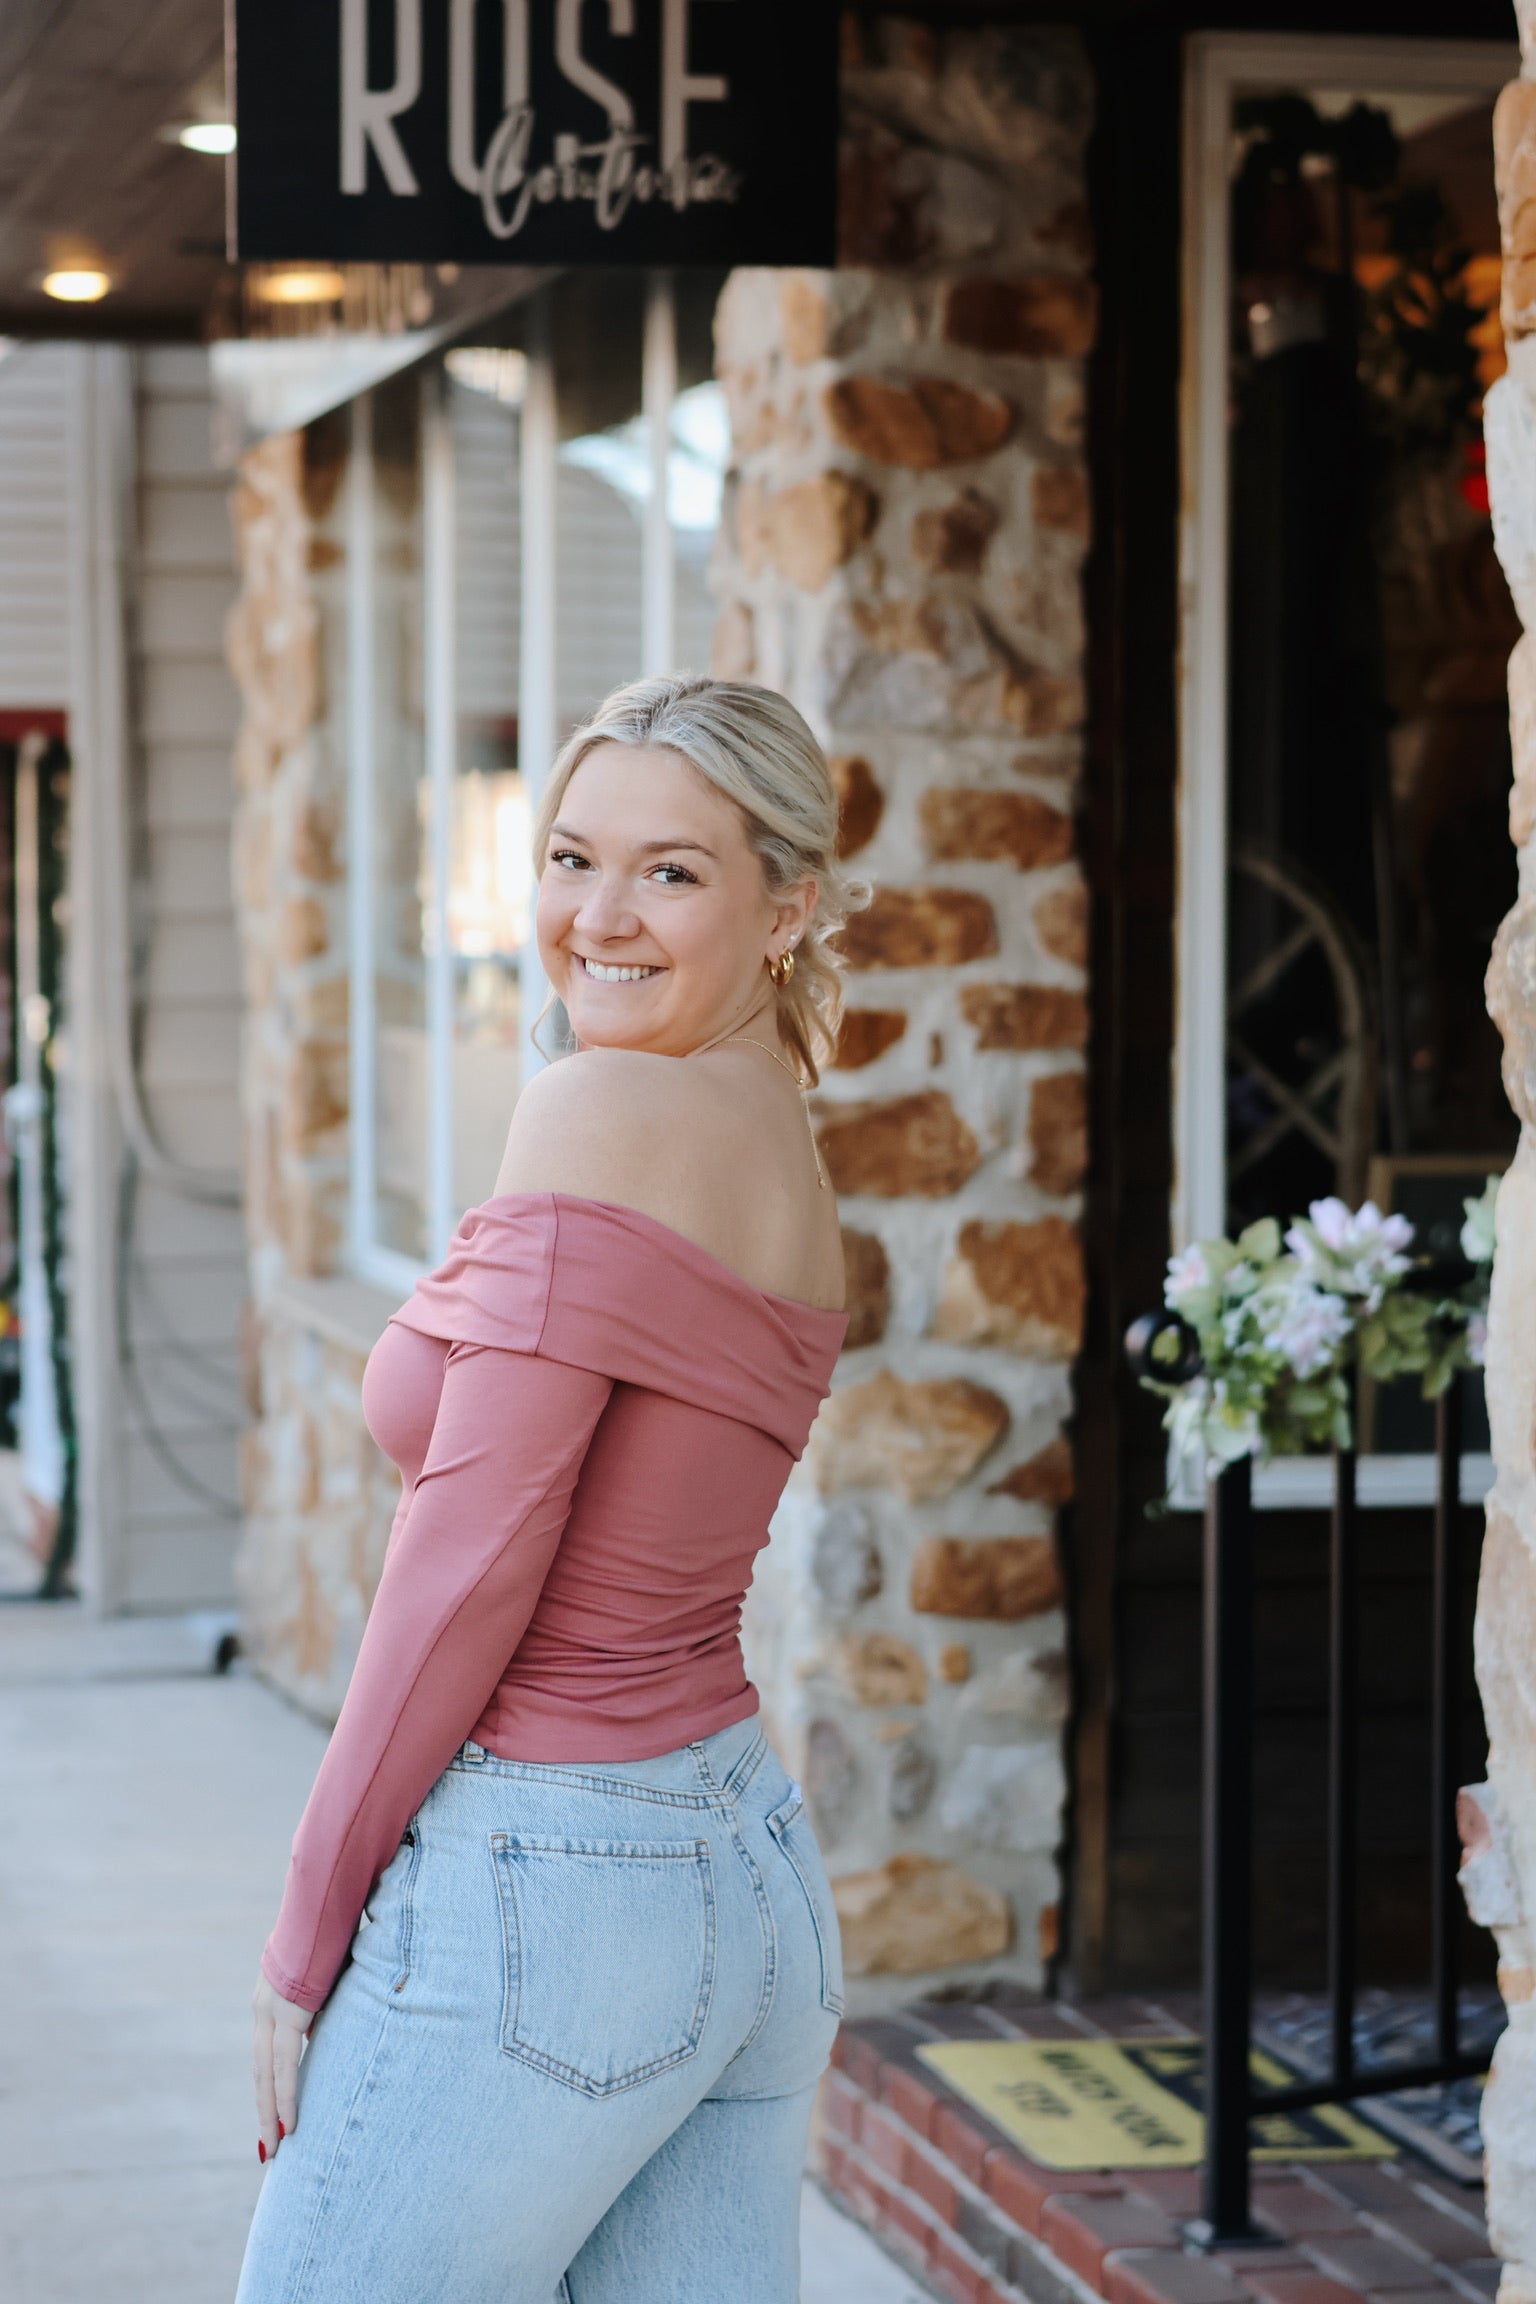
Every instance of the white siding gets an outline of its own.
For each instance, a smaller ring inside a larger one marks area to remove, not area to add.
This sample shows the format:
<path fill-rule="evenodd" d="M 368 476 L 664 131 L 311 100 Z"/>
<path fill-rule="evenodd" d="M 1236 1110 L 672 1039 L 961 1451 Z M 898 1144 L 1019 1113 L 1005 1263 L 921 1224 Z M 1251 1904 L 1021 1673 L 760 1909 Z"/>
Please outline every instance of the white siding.
<path fill-rule="evenodd" d="M 484 394 L 453 386 L 451 392 L 455 471 L 456 681 L 459 714 L 478 719 L 504 719 L 516 716 L 519 692 L 520 583 L 519 428 L 516 412 Z"/>
<path fill-rule="evenodd" d="M 66 707 L 70 694 L 70 589 L 67 456 L 71 373 L 69 348 L 27 343 L 0 357 L 0 707 Z"/>
<path fill-rule="evenodd" d="M 129 582 L 138 742 L 136 913 L 143 966 L 138 982 L 140 1071 L 150 1122 L 167 1154 L 190 1165 L 231 1170 L 239 1164 L 238 1052 L 242 1004 L 230 877 L 231 755 L 238 701 L 222 655 L 223 622 L 236 588 L 226 477 L 212 467 L 207 362 L 200 350 L 146 353 L 137 364 L 137 546 Z M 141 1182 L 123 1252 L 131 1359 L 122 1384 L 118 1468 L 123 1509 L 117 1597 L 126 1608 L 181 1608 L 231 1599 L 240 1408 L 239 1331 L 246 1279 L 240 1211 L 209 1207 Z"/>
<path fill-rule="evenodd" d="M 557 733 L 561 741 L 577 723 L 587 718 L 613 688 L 639 676 L 641 669 L 641 522 L 638 508 L 600 478 L 580 467 L 560 464 L 556 483 Z"/>

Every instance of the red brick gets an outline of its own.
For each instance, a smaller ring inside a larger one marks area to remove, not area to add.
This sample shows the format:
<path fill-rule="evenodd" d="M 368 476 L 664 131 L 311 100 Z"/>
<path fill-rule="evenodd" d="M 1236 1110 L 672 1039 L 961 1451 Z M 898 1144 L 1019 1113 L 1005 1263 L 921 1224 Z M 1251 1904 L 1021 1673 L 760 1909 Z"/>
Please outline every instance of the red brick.
<path fill-rule="evenodd" d="M 1326 2276 L 1372 2294 L 1404 2291 L 1424 2286 L 1431 2270 L 1423 2257 L 1364 2230 L 1351 2234 L 1316 2234 L 1308 2236 L 1304 2249 Z"/>
<path fill-rule="evenodd" d="M 1213 2258 L 1187 2254 L 1174 2247 L 1111 2251 L 1104 2260 L 1101 2276 L 1103 2292 L 1110 2304 L 1249 2304 L 1248 2293 L 1227 2266 Z"/>
<path fill-rule="evenodd" d="M 1432 2268 L 1425 2265 L 1425 2285 L 1422 2289 L 1407 2291 L 1392 2291 L 1389 2304 L 1448 2304 L 1452 2293 L 1445 2285 L 1431 2286 Z"/>
<path fill-rule="evenodd" d="M 1011 2010 L 1010 2016 L 1023 2036 L 1035 2041 L 1082 2040 L 1085 2036 L 1083 2025 L 1057 2013 L 1053 2008 L 1046 2007 L 1039 2010 Z M 1009 1485 L 1006 1492 L 1022 1495 L 1022 1491 Z M 1029 1465 L 1017 1469 L 1028 1470 Z"/>
<path fill-rule="evenodd" d="M 1359 2230 L 1358 2220 L 1346 2205 L 1314 2189 L 1311 2185 L 1294 2180 L 1260 2181 L 1254 2187 L 1253 2206 L 1256 2219 L 1288 2239 L 1318 2232 Z"/>
<path fill-rule="evenodd" d="M 1309 2180 L 1319 2189 L 1353 2206 L 1375 2211 L 1413 2205 L 1414 2195 L 1394 2164 L 1325 2166 L 1314 2170 Z"/>
<path fill-rule="evenodd" d="M 1167 2010 L 1160 2004 L 1127 1995 L 1094 1999 L 1074 2006 L 1073 2013 L 1088 2031 L 1097 2036 L 1118 2039 L 1137 2037 L 1168 2038 L 1170 2030 Z"/>
<path fill-rule="evenodd" d="M 851 2151 L 838 2148 L 827 2156 L 827 2179 L 836 2191 L 844 2198 L 859 2220 L 871 2226 L 877 2222 L 886 2197 L 884 2188 L 878 2184 L 859 2156 Z"/>
<path fill-rule="evenodd" d="M 1361 2304 L 1359 2291 L 1318 2274 L 1284 2269 L 1271 2271 L 1254 2265 L 1245 2270 L 1243 2277 L 1247 2287 L 1270 2304 Z"/>
<path fill-rule="evenodd" d="M 929 2263 L 930 2276 L 943 2294 L 955 2300 L 955 2304 L 979 2304 L 988 2283 L 984 2273 L 946 2232 L 934 2233 Z"/>
<path fill-rule="evenodd" d="M 952 2225 L 956 2222 L 956 2188 L 945 2164 L 936 2154 L 910 2142 L 905 2153 L 905 2179 L 907 2186 L 923 2200 L 945 2224 Z"/>
<path fill-rule="evenodd" d="M 866 2104 L 862 2114 L 860 2140 L 865 2153 L 876 2168 L 898 2183 L 905 2182 L 908 2151 L 906 2130 L 882 2105 Z"/>
<path fill-rule="evenodd" d="M 1132 2172 L 1126 2176 L 1125 2182 L 1133 2197 L 1146 2200 L 1172 2218 L 1190 2219 L 1200 2215 L 1202 2180 L 1200 2171 L 1194 2169 L 1168 2168 Z"/>
<path fill-rule="evenodd" d="M 861 2092 L 840 2071 L 834 2070 L 827 2074 L 821 2085 L 820 2100 L 821 2116 L 826 2128 L 855 2142 L 859 2140 L 862 2109 L 866 2101 Z"/>
<path fill-rule="evenodd" d="M 935 2134 L 935 2120 L 942 2100 L 915 2074 L 899 2066 L 887 2064 L 882 2075 L 884 2101 L 919 2135 L 932 2141 Z"/>
<path fill-rule="evenodd" d="M 1489 2243 L 1480 2216 L 1477 2225 L 1414 2200 L 1411 2206 L 1371 2212 L 1373 2226 L 1386 2237 L 1443 2263 L 1453 2264 L 1489 2256 Z"/>
<path fill-rule="evenodd" d="M 986 2161 L 990 2147 L 986 2139 L 963 2113 L 953 2104 L 941 2101 L 937 2106 L 933 2129 L 933 2141 L 949 2160 L 971 2181 L 979 2185 L 984 2183 Z"/>
<path fill-rule="evenodd" d="M 1036 2238 L 1040 2235 L 1042 2211 L 1047 2200 L 1069 2194 L 1116 2199 L 1125 2197 L 1123 2184 L 1110 2176 L 1087 2172 L 1075 2175 L 1045 2169 L 1009 2147 L 993 2147 L 987 2156 L 982 2186 L 1004 2215 Z"/>
<path fill-rule="evenodd" d="M 841 2052 L 839 2062 L 851 2081 L 871 2096 L 878 2096 L 881 2076 L 881 2060 L 872 2043 L 845 2026 L 838 2036 Z"/>
<path fill-rule="evenodd" d="M 1100 2285 L 1104 2257 L 1112 2249 L 1177 2248 L 1180 2237 L 1170 2220 L 1159 2211 L 1126 2197 L 1100 2198 L 1067 2195 L 1057 2192 L 1046 2200 L 1041 2211 L 1040 2238 L 1072 2270 L 1095 2287 Z"/>
<path fill-rule="evenodd" d="M 894 2238 L 905 2254 L 924 2267 L 929 2262 L 935 2233 L 927 2218 L 913 2205 L 895 2193 L 884 2196 L 880 2213 L 880 2228 Z"/>

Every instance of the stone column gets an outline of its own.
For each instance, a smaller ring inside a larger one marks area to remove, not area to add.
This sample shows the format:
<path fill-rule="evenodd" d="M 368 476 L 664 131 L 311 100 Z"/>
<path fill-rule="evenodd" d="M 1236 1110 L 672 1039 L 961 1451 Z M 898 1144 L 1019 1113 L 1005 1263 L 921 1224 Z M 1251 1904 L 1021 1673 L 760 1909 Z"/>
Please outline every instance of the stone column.
<path fill-rule="evenodd" d="M 337 1271 L 347 1186 L 348 1059 L 343 737 L 340 668 L 325 646 L 343 630 L 346 568 L 339 504 L 347 435 L 344 415 L 265 442 L 243 458 L 232 504 L 243 584 L 229 620 L 226 651 L 244 703 L 235 756 L 234 878 L 246 993 L 242 1085 L 252 1314 L 248 1356 L 251 1421 L 243 1446 L 244 1535 L 237 1561 L 246 1645 L 261 1671 L 317 1716 L 331 1720 L 340 1706 L 378 1574 L 399 1483 L 368 1435 L 359 1406 L 364 1350 L 304 1286 Z"/>
<path fill-rule="evenodd" d="M 1503 91 L 1495 113 L 1495 152 L 1504 253 L 1502 312 L 1510 369 L 1487 394 L 1485 423 L 1496 546 L 1524 629 L 1509 668 L 1514 771 L 1509 823 L 1520 855 L 1522 895 L 1500 931 L 1488 976 L 1488 1005 L 1503 1034 L 1505 1086 L 1522 1125 L 1518 1153 L 1500 1191 L 1486 1392 L 1497 1478 L 1489 1500 L 1476 1633 L 1478 1675 L 1490 1737 L 1489 1782 L 1462 1795 L 1463 1882 L 1472 1916 L 1494 1929 L 1500 1954 L 1499 1982 L 1510 2016 L 1483 2105 L 1490 2238 L 1505 2263 L 1502 2304 L 1529 2304 L 1536 2296 L 1536 1807 L 1536 1135 L 1536 850 L 1530 837 L 1536 825 L 1536 4 L 1520 0 L 1523 77 Z"/>
<path fill-rule="evenodd" d="M 1036 28 L 961 30 L 847 20 L 842 262 L 832 273 L 737 271 L 717 314 L 718 368 L 731 405 L 735 462 L 720 549 L 716 670 L 761 679 L 792 695 L 829 748 L 843 803 L 843 847 L 873 891 L 846 934 L 851 1010 L 816 1112 L 825 1162 L 844 1204 L 853 1319 L 847 1351 L 749 1605 L 750 1656 L 781 1749 L 799 1768 L 835 1874 L 856 2003 L 911 1991 L 915 1980 L 1009 1973 L 1034 1984 L 1055 1945 L 1066 1669 L 1054 1512 L 1072 1492 L 1070 1372 L 1085 1309 L 1078 1222 L 1085 1157 L 1086 919 L 1072 813 L 1081 762 L 1084 642 L 1079 573 L 1088 533 L 1083 366 L 1095 329 L 1083 176 L 1091 77 L 1074 35 Z"/>

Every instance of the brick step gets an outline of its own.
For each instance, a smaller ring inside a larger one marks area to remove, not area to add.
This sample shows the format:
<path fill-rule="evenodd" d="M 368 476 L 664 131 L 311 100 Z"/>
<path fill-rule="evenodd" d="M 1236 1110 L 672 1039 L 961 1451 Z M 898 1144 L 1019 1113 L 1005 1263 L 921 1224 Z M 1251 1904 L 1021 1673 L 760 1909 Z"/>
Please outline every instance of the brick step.
<path fill-rule="evenodd" d="M 1254 2216 L 1274 2237 L 1274 2245 L 1195 2254 L 1185 2244 L 1181 2224 L 1199 2211 L 1199 2174 L 1193 2170 L 1061 2172 L 1034 2163 L 917 2059 L 924 2040 L 1144 2036 L 1169 2028 L 1166 2010 L 1125 2003 L 1068 2010 L 1021 2000 L 1008 2006 L 918 2002 L 901 2016 L 844 2024 L 820 2100 L 819 2171 L 830 2191 L 903 2263 L 955 2304 L 1246 2304 L 1492 2304 L 1501 2268 L 1489 2250 L 1480 2193 L 1456 2186 L 1407 2154 L 1371 2164 L 1307 2163 L 1268 2165 L 1254 2177 Z"/>

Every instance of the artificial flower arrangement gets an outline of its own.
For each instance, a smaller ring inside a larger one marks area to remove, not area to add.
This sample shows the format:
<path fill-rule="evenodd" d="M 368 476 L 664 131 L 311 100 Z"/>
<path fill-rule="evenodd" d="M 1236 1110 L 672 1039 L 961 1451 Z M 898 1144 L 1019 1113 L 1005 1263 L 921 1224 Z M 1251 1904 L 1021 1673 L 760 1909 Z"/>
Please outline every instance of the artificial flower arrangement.
<path fill-rule="evenodd" d="M 1415 1228 L 1401 1215 L 1385 1215 L 1370 1201 L 1353 1212 L 1337 1198 L 1319 1200 L 1283 1233 L 1276 1219 L 1256 1221 L 1237 1237 L 1198 1241 L 1169 1261 L 1164 1302 L 1175 1320 L 1150 1323 L 1140 1380 L 1168 1401 L 1164 1422 L 1178 1454 L 1200 1460 L 1209 1474 L 1246 1455 L 1270 1456 L 1352 1445 L 1353 1371 L 1380 1382 L 1418 1375 L 1425 1398 L 1437 1398 L 1463 1369 L 1483 1364 L 1498 1178 L 1491 1177 L 1482 1195 L 1467 1200 L 1460 1239 L 1466 1267 L 1452 1272 L 1411 1256 Z"/>

